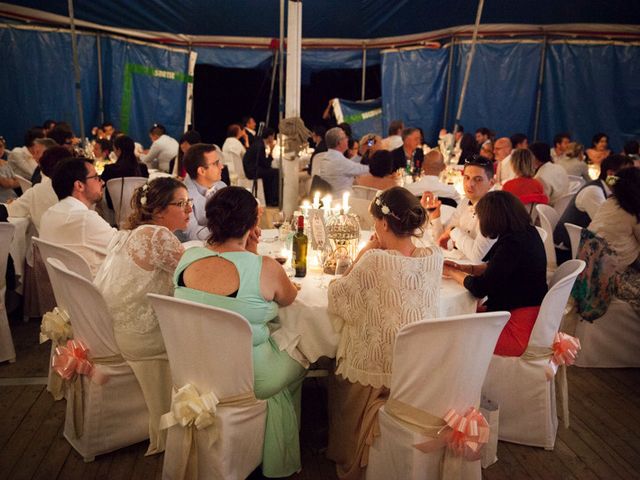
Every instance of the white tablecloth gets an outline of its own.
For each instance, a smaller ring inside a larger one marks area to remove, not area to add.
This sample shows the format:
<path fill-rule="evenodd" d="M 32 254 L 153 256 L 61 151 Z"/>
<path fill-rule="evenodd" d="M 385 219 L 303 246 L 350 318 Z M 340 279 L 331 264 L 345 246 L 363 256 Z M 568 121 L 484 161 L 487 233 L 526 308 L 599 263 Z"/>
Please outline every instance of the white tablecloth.
<path fill-rule="evenodd" d="M 324 288 L 320 286 L 322 275 L 318 272 L 308 272 L 306 278 L 294 278 L 295 283 L 301 283 L 301 288 L 295 301 L 289 306 L 279 308 L 279 329 L 277 324 L 272 335 L 282 350 L 286 350 L 295 358 L 295 349 L 302 353 L 307 360 L 313 363 L 320 357 L 325 356 L 332 358 L 336 355 L 340 335 L 334 331 L 327 309 L 328 305 L 327 285 L 334 277 L 330 275 L 324 275 Z M 476 311 L 477 300 L 466 289 L 450 279 L 442 279 L 439 314 L 441 317 L 472 313 Z M 282 247 L 278 242 L 260 244 L 259 252 L 264 255 L 278 253 Z M 270 231 L 265 231 L 264 237 L 269 238 L 274 234 Z"/>

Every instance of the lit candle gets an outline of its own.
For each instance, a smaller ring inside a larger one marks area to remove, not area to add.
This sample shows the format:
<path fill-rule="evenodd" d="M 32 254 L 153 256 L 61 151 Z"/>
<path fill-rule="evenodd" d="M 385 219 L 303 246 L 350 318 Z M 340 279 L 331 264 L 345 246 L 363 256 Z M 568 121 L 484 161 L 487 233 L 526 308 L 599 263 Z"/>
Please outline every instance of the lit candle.
<path fill-rule="evenodd" d="M 313 208 L 315 209 L 319 209 L 320 205 L 320 193 L 321 192 L 317 191 L 314 193 L 313 202 Z"/>
<path fill-rule="evenodd" d="M 331 207 L 332 197 L 331 195 L 327 195 L 322 199 L 323 205 L 323 209 L 325 212 L 325 216 L 326 216 L 330 213 Z"/>
<path fill-rule="evenodd" d="M 343 210 L 345 214 L 348 213 L 349 209 L 348 201 L 349 197 L 349 192 L 345 192 L 343 193 L 342 206 Z"/>
<path fill-rule="evenodd" d="M 302 207 L 303 215 L 306 219 L 308 217 L 309 211 L 311 207 L 309 203 L 309 201 L 305 200 L 303 203 Z"/>

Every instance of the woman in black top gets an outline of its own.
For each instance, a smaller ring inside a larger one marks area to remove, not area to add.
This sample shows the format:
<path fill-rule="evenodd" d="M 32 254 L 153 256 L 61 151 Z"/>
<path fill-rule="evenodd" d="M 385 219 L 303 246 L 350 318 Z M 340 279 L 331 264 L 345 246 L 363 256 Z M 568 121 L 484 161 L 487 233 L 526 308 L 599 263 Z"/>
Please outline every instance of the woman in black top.
<path fill-rule="evenodd" d="M 497 343 L 495 353 L 510 356 L 520 356 L 525 350 L 541 304 L 547 291 L 546 274 L 546 257 L 543 243 L 537 230 L 532 224 L 524 206 L 513 194 L 503 191 L 494 191 L 486 194 L 475 206 L 481 233 L 486 237 L 498 239 L 487 255 L 485 263 L 478 265 L 460 265 L 449 261 L 445 262 L 444 273 L 463 285 L 477 298 L 489 297 L 483 306 L 489 311 L 507 310 L 512 314 Z"/>
<path fill-rule="evenodd" d="M 129 177 L 149 177 L 147 166 L 139 161 L 134 153 L 135 143 L 130 137 L 122 135 L 114 139 L 114 150 L 117 156 L 117 161 L 113 164 L 109 164 L 105 165 L 101 178 L 105 183 L 109 180 L 114 178 Z M 106 190 L 106 198 L 109 208 L 113 209 L 113 205 L 108 190 Z"/>

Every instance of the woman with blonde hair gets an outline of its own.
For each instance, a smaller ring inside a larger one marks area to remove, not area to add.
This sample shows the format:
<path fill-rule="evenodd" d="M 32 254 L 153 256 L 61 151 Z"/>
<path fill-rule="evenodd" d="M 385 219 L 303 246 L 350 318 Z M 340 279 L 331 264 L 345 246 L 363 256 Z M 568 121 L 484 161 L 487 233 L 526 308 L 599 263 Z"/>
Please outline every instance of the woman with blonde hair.
<path fill-rule="evenodd" d="M 173 295 L 172 276 L 184 251 L 182 245 L 173 232 L 186 229 L 192 204 L 185 186 L 177 180 L 169 177 L 161 177 L 143 185 L 136 190 L 131 200 L 133 211 L 128 220 L 128 230 L 119 231 L 109 244 L 107 257 L 97 273 L 94 282 L 103 295 L 114 323 L 114 336 L 123 356 L 131 367 L 141 387 L 149 412 L 149 432 L 150 444 L 146 454 L 161 453 L 164 449 L 165 436 L 159 430 L 160 417 L 170 409 L 172 383 L 164 344 L 156 316 L 146 297 L 147 293 Z"/>
<path fill-rule="evenodd" d="M 547 204 L 550 202 L 544 192 L 544 188 L 541 182 L 534 178 L 535 172 L 533 153 L 527 149 L 515 149 L 511 156 L 511 165 L 516 177 L 504 183 L 502 190 L 514 194 L 524 204 Z"/>
<path fill-rule="evenodd" d="M 336 462 L 337 474 L 339 479 L 357 479 L 364 478 L 369 446 L 375 433 L 377 411 L 386 402 L 389 392 L 393 347 L 396 334 L 405 325 L 437 316 L 443 257 L 440 248 L 416 248 L 411 238 L 421 235 L 427 216 L 417 197 L 402 187 L 393 187 L 378 194 L 369 207 L 374 221 L 375 234 L 357 257 L 351 270 L 329 285 L 329 308 L 336 330 L 342 331 L 336 359 L 336 370 L 329 391 L 329 443 L 327 456 Z"/>

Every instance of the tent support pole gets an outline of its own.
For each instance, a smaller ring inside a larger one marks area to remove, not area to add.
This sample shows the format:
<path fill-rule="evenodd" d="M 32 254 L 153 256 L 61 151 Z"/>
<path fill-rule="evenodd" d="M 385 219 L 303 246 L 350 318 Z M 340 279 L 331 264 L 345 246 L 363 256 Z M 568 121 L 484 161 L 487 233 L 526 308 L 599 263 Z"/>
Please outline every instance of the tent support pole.
<path fill-rule="evenodd" d="M 366 79 L 366 70 L 367 56 L 367 52 L 366 45 L 363 45 L 362 66 L 362 73 L 361 94 L 361 101 L 365 101 Z"/>
<path fill-rule="evenodd" d="M 274 55 L 271 81 L 269 97 L 266 117 L 265 126 L 269 128 L 273 96 L 275 88 L 275 82 L 277 71 L 279 59 L 279 49 L 274 49 Z"/>
<path fill-rule="evenodd" d="M 101 125 L 105 122 L 104 103 L 103 80 L 102 60 L 101 49 L 101 35 L 97 33 L 96 37 L 97 55 L 98 77 L 99 108 L 99 113 Z"/>
<path fill-rule="evenodd" d="M 279 42 L 279 80 L 279 122 L 284 118 L 284 41 L 285 19 L 285 0 L 280 0 L 280 19 Z"/>
<path fill-rule="evenodd" d="M 463 108 L 466 91 L 470 75 L 471 68 L 475 52 L 476 47 L 478 30 L 484 4 L 484 0 L 479 0 L 473 34 L 472 38 L 471 49 L 467 61 L 458 107 L 457 113 L 456 115 L 452 141 L 455 142 L 455 137 L 458 131 L 459 124 Z M 450 148 L 447 161 L 450 161 L 454 148 Z"/>
<path fill-rule="evenodd" d="M 536 101 L 536 105 L 534 125 L 534 136 L 533 134 L 534 141 L 538 141 L 539 127 L 541 106 L 542 94 L 545 70 L 545 66 L 547 45 L 548 38 L 545 34 L 544 38 L 541 53 L 541 61 L 540 65 L 537 89 Z"/>
<path fill-rule="evenodd" d="M 75 89 L 77 106 L 78 110 L 80 129 L 80 137 L 84 142 L 85 136 L 85 131 L 83 111 L 82 96 L 80 78 L 80 71 L 78 57 L 77 37 L 75 27 L 73 0 L 68 0 L 68 7 L 70 26 L 71 30 L 72 52 L 74 68 Z"/>
<path fill-rule="evenodd" d="M 449 108 L 452 76 L 454 55 L 456 38 L 454 35 L 450 44 L 449 61 L 447 73 L 447 81 L 445 97 L 444 115 L 442 128 L 447 128 L 448 119 L 449 113 Z"/>

